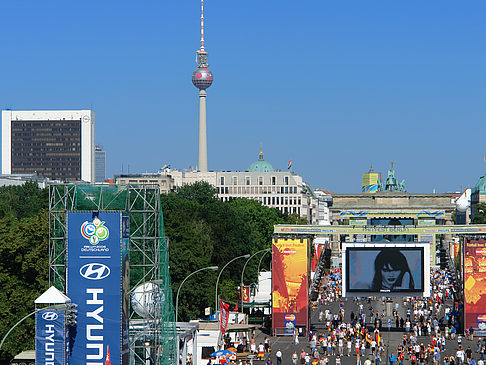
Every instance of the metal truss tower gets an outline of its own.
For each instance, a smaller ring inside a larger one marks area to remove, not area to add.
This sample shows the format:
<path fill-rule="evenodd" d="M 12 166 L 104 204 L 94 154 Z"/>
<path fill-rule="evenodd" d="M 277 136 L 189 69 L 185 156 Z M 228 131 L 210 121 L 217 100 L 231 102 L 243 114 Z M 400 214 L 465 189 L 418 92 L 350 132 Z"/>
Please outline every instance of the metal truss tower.
<path fill-rule="evenodd" d="M 146 364 L 148 360 L 152 364 L 177 364 L 177 336 L 168 261 L 168 242 L 164 232 L 159 189 L 152 185 L 103 186 L 99 185 L 71 185 L 50 185 L 49 194 L 49 225 L 50 229 L 49 250 L 49 283 L 66 294 L 67 222 L 67 213 L 80 211 L 115 212 L 125 212 L 129 213 L 130 229 L 129 253 L 130 257 L 130 293 L 141 284 L 152 283 L 150 296 L 154 301 L 154 309 L 145 318 L 141 318 L 130 307 L 130 334 L 129 338 L 130 356 L 130 364 Z"/>

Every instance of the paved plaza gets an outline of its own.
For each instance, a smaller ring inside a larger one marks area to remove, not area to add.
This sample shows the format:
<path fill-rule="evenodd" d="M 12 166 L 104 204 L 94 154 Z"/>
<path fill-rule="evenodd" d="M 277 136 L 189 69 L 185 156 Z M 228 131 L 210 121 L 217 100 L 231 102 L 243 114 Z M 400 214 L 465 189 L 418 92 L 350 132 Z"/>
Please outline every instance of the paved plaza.
<path fill-rule="evenodd" d="M 261 331 L 257 331 L 255 341 L 257 344 L 264 342 L 265 337 L 270 337 L 271 353 L 265 354 L 264 361 L 259 361 L 255 360 L 254 363 L 259 364 L 266 362 L 269 356 L 272 360 L 273 364 L 276 364 L 276 358 L 275 354 L 279 349 L 282 353 L 282 365 L 292 364 L 292 356 L 295 351 L 299 356 L 302 350 L 311 352 L 310 342 L 307 338 L 299 337 L 299 344 L 295 346 L 293 337 L 282 336 L 280 337 L 271 337 L 267 334 Z M 401 343 L 403 334 L 405 333 L 403 329 L 395 327 L 395 321 L 392 321 L 392 327 L 388 328 L 388 322 L 386 316 L 383 321 L 383 327 L 380 332 L 384 342 L 384 352 L 382 357 L 381 364 L 388 364 L 388 356 L 392 351 L 397 356 L 397 346 Z M 366 313 L 371 306 L 374 311 L 380 313 L 386 312 L 386 306 L 381 299 L 357 301 L 354 299 L 350 298 L 348 299 L 343 299 L 343 306 L 345 314 L 344 319 L 345 322 L 351 322 L 351 312 L 358 313 L 359 309 L 359 304 L 362 302 Z M 319 321 L 319 311 L 328 309 L 333 313 L 339 313 L 339 301 L 328 304 L 321 304 L 311 311 L 311 328 L 316 333 L 324 333 L 324 323 Z M 458 348 L 457 336 L 454 340 L 446 340 L 446 347 L 445 351 L 441 352 L 441 364 L 445 356 L 455 355 Z M 462 342 L 462 348 L 466 350 L 469 345 L 473 352 L 472 359 L 479 360 L 479 354 L 477 351 L 477 337 L 473 341 L 467 340 L 463 335 Z M 398 310 L 399 316 L 406 318 L 408 306 L 404 304 L 403 299 L 396 297 L 393 303 L 393 309 L 398 302 Z M 351 356 L 341 356 L 341 364 L 345 365 L 358 364 L 353 342 L 353 347 L 351 352 Z M 428 336 L 417 336 L 417 343 L 424 343 L 426 346 L 432 338 Z M 447 302 L 442 307 L 440 315 L 444 314 L 445 307 L 451 307 L 453 303 Z M 362 365 L 367 357 L 374 359 L 370 356 L 370 349 L 366 349 L 366 355 L 361 360 Z M 336 364 L 336 356 L 328 356 L 330 365 Z M 406 354 L 404 364 L 412 363 Z M 367 317 L 367 327 L 371 330 L 372 324 Z M 397 360 L 396 365 L 400 364 Z"/>

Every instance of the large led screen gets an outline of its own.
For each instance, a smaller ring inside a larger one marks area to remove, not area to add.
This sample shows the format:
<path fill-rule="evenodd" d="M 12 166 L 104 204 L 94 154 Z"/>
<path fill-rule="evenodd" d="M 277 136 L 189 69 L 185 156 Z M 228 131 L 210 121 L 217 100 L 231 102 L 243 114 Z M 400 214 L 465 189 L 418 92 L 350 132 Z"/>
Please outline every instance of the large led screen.
<path fill-rule="evenodd" d="M 390 295 L 418 295 L 429 291 L 428 274 L 426 276 L 426 258 L 426 245 L 421 246 L 406 244 L 398 246 L 394 244 L 381 244 L 368 247 L 364 245 L 349 247 L 344 250 L 345 268 L 344 283 L 346 293 L 353 295 L 360 293 L 371 295 L 385 294 Z"/>

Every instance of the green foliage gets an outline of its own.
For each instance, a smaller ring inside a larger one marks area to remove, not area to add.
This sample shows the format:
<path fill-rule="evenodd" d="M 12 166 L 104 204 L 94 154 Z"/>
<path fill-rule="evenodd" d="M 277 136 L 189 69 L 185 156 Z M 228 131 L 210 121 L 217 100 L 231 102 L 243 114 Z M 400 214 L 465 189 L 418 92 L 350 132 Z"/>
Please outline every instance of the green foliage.
<path fill-rule="evenodd" d="M 27 182 L 23 185 L 19 186 L 6 186 L 0 187 L 0 218 L 7 216 L 13 216 L 19 218 L 30 217 L 34 216 L 42 209 L 48 209 L 48 189 L 40 189 L 36 182 Z"/>
<path fill-rule="evenodd" d="M 21 186 L 8 186 L 0 187 L 0 288 L 0 334 L 2 338 L 11 327 L 20 319 L 34 310 L 34 300 L 48 288 L 48 238 L 49 234 L 47 209 L 48 205 L 48 189 L 39 189 L 37 184 L 33 182 L 28 182 Z M 0 363 L 8 363 L 10 359 L 21 351 L 34 348 L 34 317 L 25 321 L 11 333 L 2 347 L 0 354 Z"/>
<path fill-rule="evenodd" d="M 169 239 L 170 275 L 175 299 L 180 283 L 191 273 L 201 268 L 212 266 L 222 267 L 235 257 L 247 254 L 252 254 L 270 247 L 274 224 L 301 223 L 300 218 L 294 215 L 284 215 L 276 209 L 265 207 L 259 201 L 244 199 L 235 199 L 229 202 L 223 202 L 218 199 L 216 189 L 207 183 L 198 182 L 193 185 L 185 185 L 176 192 L 161 197 L 166 235 Z M 186 281 L 181 289 L 179 297 L 179 321 L 202 317 L 205 307 L 212 306 L 214 311 L 215 297 L 215 285 L 218 272 L 202 271 Z M 218 295 L 223 299 L 229 301 L 237 301 L 237 291 L 246 259 L 239 259 L 232 262 L 221 274 Z M 272 254 L 261 253 L 254 256 L 248 263 L 245 269 L 244 282 L 247 286 L 257 280 L 259 263 L 261 269 L 268 269 Z"/>
<path fill-rule="evenodd" d="M 482 204 L 478 204 L 477 209 L 478 209 L 473 220 L 472 221 L 473 224 L 486 224 L 486 204 L 484 203 L 480 203 Z"/>
<path fill-rule="evenodd" d="M 18 320 L 34 310 L 34 300 L 48 288 L 48 216 L 47 211 L 43 210 L 34 217 L 18 219 L 10 215 L 0 219 L 0 288 L 0 333 L 2 337 Z M 25 321 L 10 334 L 3 346 L 0 355 L 0 362 L 4 363 L 21 351 L 34 348 L 34 317 Z"/>

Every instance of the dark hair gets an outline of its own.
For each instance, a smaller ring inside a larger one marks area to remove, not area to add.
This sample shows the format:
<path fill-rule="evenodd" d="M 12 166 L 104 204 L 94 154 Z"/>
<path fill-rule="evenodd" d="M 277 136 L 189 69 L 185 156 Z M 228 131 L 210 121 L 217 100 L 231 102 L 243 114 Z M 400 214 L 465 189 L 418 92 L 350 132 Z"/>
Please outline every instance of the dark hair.
<path fill-rule="evenodd" d="M 394 286 L 401 286 L 404 275 L 408 273 L 410 278 L 409 283 L 408 289 L 414 289 L 414 283 L 406 257 L 400 251 L 398 248 L 391 248 L 387 247 L 382 249 L 380 253 L 376 256 L 374 265 L 375 269 L 375 274 L 372 283 L 372 289 L 379 291 L 382 287 L 382 276 L 381 271 L 386 265 L 390 265 L 393 269 L 401 272 Z"/>

